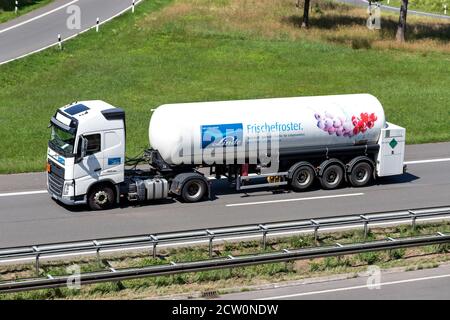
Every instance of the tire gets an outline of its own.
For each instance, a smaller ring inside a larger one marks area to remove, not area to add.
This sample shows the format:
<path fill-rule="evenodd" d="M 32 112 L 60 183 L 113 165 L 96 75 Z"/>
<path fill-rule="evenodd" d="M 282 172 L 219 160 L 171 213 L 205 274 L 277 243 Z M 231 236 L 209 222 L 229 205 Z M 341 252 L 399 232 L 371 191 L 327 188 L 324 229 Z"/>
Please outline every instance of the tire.
<path fill-rule="evenodd" d="M 312 184 L 314 182 L 315 174 L 314 170 L 309 166 L 306 165 L 302 165 L 295 169 L 293 173 L 292 178 L 290 184 L 292 188 L 296 191 L 304 191 L 308 189 Z"/>
<path fill-rule="evenodd" d="M 187 181 L 183 186 L 181 195 L 183 200 L 186 202 L 190 202 L 191 203 L 200 201 L 205 195 L 206 193 L 206 185 L 204 181 L 200 179 L 195 178 Z"/>
<path fill-rule="evenodd" d="M 354 165 L 351 171 L 348 175 L 348 179 L 353 187 L 361 187 L 367 185 L 370 181 L 373 173 L 373 169 L 372 167 L 368 162 L 362 161 Z"/>
<path fill-rule="evenodd" d="M 326 189 L 333 189 L 337 188 L 341 184 L 344 177 L 344 172 L 343 168 L 339 165 L 335 164 L 330 164 L 332 165 L 327 166 L 323 172 L 322 176 L 320 177 L 320 181 L 323 188 Z"/>
<path fill-rule="evenodd" d="M 112 208 L 115 202 L 115 197 L 114 190 L 110 187 L 106 185 L 100 185 L 95 187 L 88 193 L 88 204 L 91 210 L 104 210 Z"/>

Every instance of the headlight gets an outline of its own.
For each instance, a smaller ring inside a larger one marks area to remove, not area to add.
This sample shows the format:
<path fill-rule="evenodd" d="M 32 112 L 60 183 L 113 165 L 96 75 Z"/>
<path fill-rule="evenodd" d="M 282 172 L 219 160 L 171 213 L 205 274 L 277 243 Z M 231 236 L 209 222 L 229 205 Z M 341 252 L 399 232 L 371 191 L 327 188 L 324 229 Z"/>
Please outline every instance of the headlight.
<path fill-rule="evenodd" d="M 66 182 L 64 183 L 63 194 L 64 196 L 73 195 L 74 193 L 74 186 L 73 181 L 69 181 L 71 182 Z"/>

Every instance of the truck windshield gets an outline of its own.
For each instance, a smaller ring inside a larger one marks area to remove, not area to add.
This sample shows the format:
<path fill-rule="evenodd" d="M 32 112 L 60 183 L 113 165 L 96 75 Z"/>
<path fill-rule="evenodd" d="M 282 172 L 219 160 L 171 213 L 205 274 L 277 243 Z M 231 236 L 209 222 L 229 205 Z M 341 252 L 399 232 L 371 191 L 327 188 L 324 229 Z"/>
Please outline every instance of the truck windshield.
<path fill-rule="evenodd" d="M 51 139 L 50 141 L 52 145 L 56 147 L 62 151 L 66 154 L 72 154 L 74 150 L 75 135 L 58 127 L 54 125 L 50 128 L 52 128 L 51 135 Z"/>

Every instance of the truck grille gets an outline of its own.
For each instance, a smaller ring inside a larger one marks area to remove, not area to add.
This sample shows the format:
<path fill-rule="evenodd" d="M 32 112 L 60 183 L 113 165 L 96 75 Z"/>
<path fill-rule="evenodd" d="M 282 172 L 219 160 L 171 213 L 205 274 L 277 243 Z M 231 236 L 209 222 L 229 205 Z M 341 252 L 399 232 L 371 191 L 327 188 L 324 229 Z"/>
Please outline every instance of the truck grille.
<path fill-rule="evenodd" d="M 52 161 L 49 161 L 50 167 L 50 173 L 48 173 L 47 178 L 48 176 L 48 181 L 49 191 L 54 194 L 60 196 L 62 195 L 64 183 L 64 168 L 61 167 L 57 165 Z"/>

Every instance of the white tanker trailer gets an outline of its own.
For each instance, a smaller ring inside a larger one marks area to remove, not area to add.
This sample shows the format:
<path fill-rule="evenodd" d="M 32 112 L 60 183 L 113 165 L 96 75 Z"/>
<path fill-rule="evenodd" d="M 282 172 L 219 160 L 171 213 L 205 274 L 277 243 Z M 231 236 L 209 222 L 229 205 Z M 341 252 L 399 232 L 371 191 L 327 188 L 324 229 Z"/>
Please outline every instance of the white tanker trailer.
<path fill-rule="evenodd" d="M 187 202 L 199 201 L 211 195 L 212 176 L 219 178 L 225 177 L 237 190 L 286 186 L 296 191 L 306 191 L 317 179 L 324 189 L 333 189 L 347 183 L 355 187 L 366 186 L 373 178 L 402 174 L 404 170 L 405 129 L 385 121 L 384 108 L 374 96 L 367 94 L 342 95 L 174 104 L 162 105 L 154 111 L 150 121 L 149 130 L 150 149 L 145 150 L 142 156 L 130 159 L 125 158 L 125 112 L 103 101 L 76 102 L 58 109 L 51 121 L 52 134 L 48 146 L 48 191 L 53 197 L 66 204 L 88 204 L 91 209 L 106 209 L 123 199 L 130 201 L 144 201 L 170 197 L 178 197 Z M 136 165 L 147 163 L 145 169 Z M 204 167 L 209 168 L 209 176 L 205 172 Z"/>

